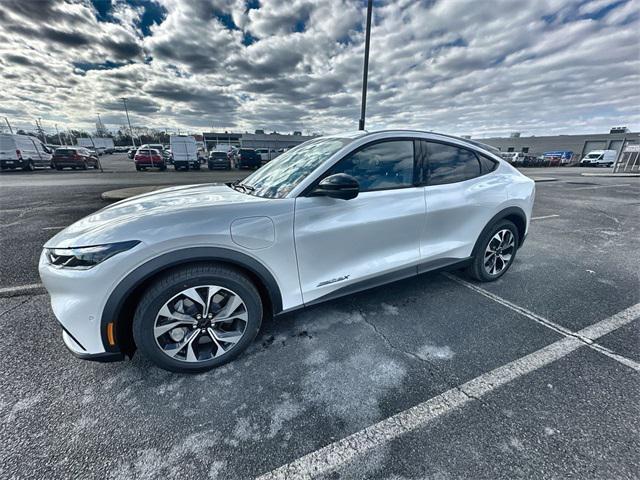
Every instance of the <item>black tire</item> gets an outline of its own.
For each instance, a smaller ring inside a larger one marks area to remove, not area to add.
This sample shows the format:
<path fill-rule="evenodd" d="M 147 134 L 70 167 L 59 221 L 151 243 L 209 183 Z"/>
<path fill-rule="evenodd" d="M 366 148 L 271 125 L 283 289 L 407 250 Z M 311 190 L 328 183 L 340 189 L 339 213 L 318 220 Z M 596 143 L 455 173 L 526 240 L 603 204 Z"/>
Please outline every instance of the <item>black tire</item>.
<path fill-rule="evenodd" d="M 233 360 L 251 344 L 260 329 L 263 313 L 261 298 L 254 284 L 242 273 L 235 269 L 220 265 L 211 264 L 207 265 L 194 265 L 181 267 L 171 271 L 157 279 L 144 293 L 136 310 L 133 322 L 133 334 L 135 343 L 142 354 L 160 368 L 174 372 L 195 373 L 210 370 Z M 230 350 L 218 357 L 199 362 L 188 362 L 172 358 L 165 354 L 157 344 L 153 333 L 156 316 L 163 305 L 173 297 L 185 289 L 201 285 L 217 285 L 231 290 L 241 297 L 247 309 L 248 319 L 243 336 Z"/>
<path fill-rule="evenodd" d="M 485 282 L 495 281 L 507 272 L 515 259 L 520 240 L 518 230 L 514 223 L 505 219 L 497 222 L 484 232 L 478 240 L 474 252 L 472 260 L 472 264 L 468 267 L 467 272 L 472 278 L 478 281 Z M 514 239 L 514 245 L 511 257 L 504 268 L 496 274 L 491 274 L 485 269 L 484 264 L 485 253 L 488 245 L 492 238 L 500 231 L 505 229 L 510 231 Z"/>
<path fill-rule="evenodd" d="M 162 165 L 159 169 L 161 171 L 165 171 L 167 170 L 167 166 L 166 165 Z"/>
<path fill-rule="evenodd" d="M 140 166 L 136 165 L 136 167 L 135 167 L 137 171 L 141 171 L 142 169 Z"/>
<path fill-rule="evenodd" d="M 210 171 L 214 170 L 214 169 L 211 163 L 208 163 L 208 168 Z"/>
<path fill-rule="evenodd" d="M 193 169 L 196 170 L 200 170 L 200 163 L 197 163 L 193 165 Z"/>
<path fill-rule="evenodd" d="M 33 171 L 34 169 L 34 165 L 32 160 L 29 160 L 26 166 L 24 167 L 23 168 L 24 171 Z"/>
<path fill-rule="evenodd" d="M 88 165 L 86 161 L 84 161 L 81 167 L 82 170 L 86 170 L 88 169 Z"/>
<path fill-rule="evenodd" d="M 58 165 L 55 165 L 54 163 L 53 167 L 58 171 L 62 171 L 63 169 L 63 167 Z"/>

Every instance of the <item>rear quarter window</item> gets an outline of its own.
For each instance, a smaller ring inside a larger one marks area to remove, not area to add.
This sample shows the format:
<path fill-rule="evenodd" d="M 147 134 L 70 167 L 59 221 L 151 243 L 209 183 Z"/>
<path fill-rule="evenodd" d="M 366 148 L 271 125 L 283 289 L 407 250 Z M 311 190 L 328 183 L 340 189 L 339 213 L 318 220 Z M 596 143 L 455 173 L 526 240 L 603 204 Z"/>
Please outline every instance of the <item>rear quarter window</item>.
<path fill-rule="evenodd" d="M 489 173 L 493 171 L 497 168 L 498 164 L 497 162 L 481 154 L 477 154 L 481 167 L 481 175 Z"/>

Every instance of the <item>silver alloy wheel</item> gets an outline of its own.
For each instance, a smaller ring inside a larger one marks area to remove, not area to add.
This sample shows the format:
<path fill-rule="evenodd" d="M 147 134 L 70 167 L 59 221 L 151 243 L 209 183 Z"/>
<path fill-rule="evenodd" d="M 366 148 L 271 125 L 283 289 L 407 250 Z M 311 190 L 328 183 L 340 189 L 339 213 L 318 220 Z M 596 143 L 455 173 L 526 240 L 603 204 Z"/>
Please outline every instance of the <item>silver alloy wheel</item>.
<path fill-rule="evenodd" d="M 495 234 L 488 243 L 484 256 L 484 267 L 486 272 L 490 275 L 494 276 L 499 274 L 505 270 L 509 264 L 515 252 L 515 238 L 512 232 L 508 229 L 502 229 Z"/>
<path fill-rule="evenodd" d="M 201 362 L 222 356 L 234 347 L 244 335 L 248 321 L 248 313 L 244 302 L 241 297 L 228 288 L 212 285 L 204 285 L 185 289 L 166 302 L 157 314 L 154 324 L 154 337 L 158 346 L 164 354 L 174 359 L 187 362 Z"/>

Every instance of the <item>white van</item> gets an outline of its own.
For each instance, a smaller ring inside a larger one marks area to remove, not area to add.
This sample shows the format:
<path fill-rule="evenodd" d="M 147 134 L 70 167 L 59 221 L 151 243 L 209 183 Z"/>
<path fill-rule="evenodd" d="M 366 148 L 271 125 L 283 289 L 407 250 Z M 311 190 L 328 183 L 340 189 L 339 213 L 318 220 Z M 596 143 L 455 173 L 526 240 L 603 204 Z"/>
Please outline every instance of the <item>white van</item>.
<path fill-rule="evenodd" d="M 174 136 L 173 134 L 170 138 L 171 151 L 173 158 L 173 163 L 176 170 L 183 168 L 187 170 L 191 168 L 198 170 L 200 169 L 200 162 L 198 156 L 197 146 L 195 138 L 191 136 L 180 135 Z"/>
<path fill-rule="evenodd" d="M 0 170 L 15 169 L 32 170 L 37 167 L 51 168 L 51 164 L 52 154 L 47 148 L 39 139 L 27 135 L 9 134 L 0 134 Z"/>
<path fill-rule="evenodd" d="M 593 150 L 586 155 L 580 162 L 580 166 L 599 166 L 601 165 L 609 167 L 613 165 L 616 159 L 617 152 L 614 150 Z"/>

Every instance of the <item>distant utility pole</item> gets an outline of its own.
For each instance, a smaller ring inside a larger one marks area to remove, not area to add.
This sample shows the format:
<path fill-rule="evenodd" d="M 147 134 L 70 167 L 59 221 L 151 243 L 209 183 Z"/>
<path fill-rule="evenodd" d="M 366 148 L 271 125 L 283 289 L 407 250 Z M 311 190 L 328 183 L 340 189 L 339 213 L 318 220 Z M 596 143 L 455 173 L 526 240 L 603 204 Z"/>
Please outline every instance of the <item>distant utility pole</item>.
<path fill-rule="evenodd" d="M 372 10 L 372 0 L 368 0 L 365 40 L 364 65 L 363 72 L 362 94 L 361 105 L 361 114 L 359 122 L 359 130 L 365 130 L 366 97 L 367 93 L 368 71 L 369 57 L 370 37 Z"/>
<path fill-rule="evenodd" d="M 131 140 L 132 140 L 134 150 L 136 146 L 134 138 L 130 121 L 128 113 L 127 105 L 126 101 L 128 100 L 124 97 L 120 98 L 123 102 L 127 119 L 130 131 Z"/>
<path fill-rule="evenodd" d="M 4 117 L 7 125 L 11 134 L 13 134 L 13 131 L 11 126 L 7 117 Z"/>
<path fill-rule="evenodd" d="M 37 119 L 36 118 L 35 124 L 36 122 L 37 129 L 41 137 L 43 143 L 45 144 L 47 143 L 46 140 L 44 132 L 41 125 L 41 119 Z"/>
<path fill-rule="evenodd" d="M 55 127 L 57 134 L 59 142 L 59 145 L 62 146 L 63 144 L 62 142 L 60 133 L 58 129 L 57 124 L 55 124 Z"/>

